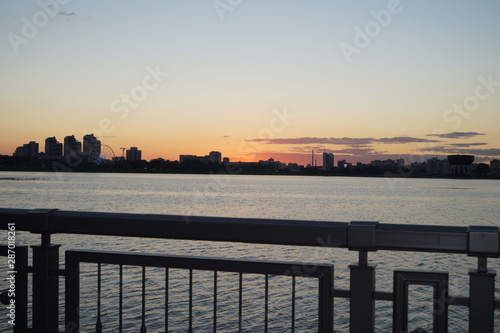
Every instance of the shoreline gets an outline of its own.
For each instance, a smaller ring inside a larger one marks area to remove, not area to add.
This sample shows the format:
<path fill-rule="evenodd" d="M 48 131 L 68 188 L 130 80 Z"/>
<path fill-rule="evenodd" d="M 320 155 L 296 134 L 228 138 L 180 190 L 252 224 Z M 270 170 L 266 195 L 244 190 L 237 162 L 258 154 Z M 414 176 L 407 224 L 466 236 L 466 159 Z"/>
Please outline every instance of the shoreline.
<path fill-rule="evenodd" d="M 233 172 L 221 171 L 217 172 L 209 171 L 172 171 L 148 169 L 144 170 L 101 169 L 97 170 L 82 169 L 66 170 L 49 170 L 41 168 L 35 168 L 31 169 L 0 169 L 0 175 L 4 172 L 33 172 L 56 173 L 92 173 L 115 174 L 171 174 L 194 175 L 205 175 L 216 174 L 233 175 L 237 176 L 239 175 L 246 176 L 250 175 L 259 176 L 287 176 L 337 177 L 370 178 L 391 178 L 432 179 L 456 179 L 471 180 L 475 179 L 484 180 L 500 180 L 500 176 L 488 175 L 483 176 L 473 175 L 403 175 L 399 173 L 387 172 L 380 174 L 375 173 L 371 174 L 363 173 L 339 172 L 327 173 L 321 170 L 314 170 L 317 172 L 279 172 L 269 173 L 247 172 Z"/>

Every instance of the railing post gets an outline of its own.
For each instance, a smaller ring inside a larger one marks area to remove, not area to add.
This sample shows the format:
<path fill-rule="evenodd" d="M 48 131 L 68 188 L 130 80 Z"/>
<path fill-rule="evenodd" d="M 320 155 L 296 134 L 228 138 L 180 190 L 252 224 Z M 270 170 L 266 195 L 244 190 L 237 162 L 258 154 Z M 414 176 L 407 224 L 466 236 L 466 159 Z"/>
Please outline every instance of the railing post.
<path fill-rule="evenodd" d="M 375 230 L 378 222 L 350 222 L 347 234 L 347 243 L 350 250 L 355 250 L 359 251 L 359 262 L 349 266 L 351 271 L 350 280 L 350 333 L 367 333 L 375 331 L 375 300 L 373 296 L 375 291 L 375 271 L 376 265 L 368 265 L 368 251 L 375 251 Z"/>
<path fill-rule="evenodd" d="M 500 253 L 499 242 L 499 227 L 469 227 L 468 236 L 469 256 L 478 256 L 478 268 L 469 272 L 470 277 L 469 316 L 469 332 L 494 333 L 495 283 L 496 272 L 492 270 L 487 270 L 487 257 L 499 257 Z"/>
<path fill-rule="evenodd" d="M 32 246 L 33 252 L 33 328 L 34 332 L 48 332 L 46 333 L 58 332 L 58 327 L 59 315 L 58 311 L 59 289 L 59 280 L 57 271 L 59 267 L 59 245 L 51 245 L 48 223 L 48 216 L 52 210 L 35 210 L 29 213 L 31 215 L 38 215 L 43 226 L 41 233 L 41 245 L 37 246 Z"/>

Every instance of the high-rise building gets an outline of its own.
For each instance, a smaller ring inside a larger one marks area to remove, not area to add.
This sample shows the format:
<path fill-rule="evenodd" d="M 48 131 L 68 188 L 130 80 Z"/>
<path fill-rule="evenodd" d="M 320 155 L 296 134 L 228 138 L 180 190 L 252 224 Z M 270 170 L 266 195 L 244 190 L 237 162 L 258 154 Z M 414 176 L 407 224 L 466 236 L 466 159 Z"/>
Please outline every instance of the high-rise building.
<path fill-rule="evenodd" d="M 500 160 L 496 159 L 492 159 L 494 160 L 490 161 L 490 169 L 492 173 L 500 174 Z"/>
<path fill-rule="evenodd" d="M 83 156 L 89 160 L 89 161 L 94 159 L 100 156 L 101 152 L 101 141 L 96 138 L 93 134 L 88 134 L 83 137 Z"/>
<path fill-rule="evenodd" d="M 58 158 L 62 156 L 63 148 L 63 147 L 62 143 L 58 142 L 56 138 L 54 137 L 50 137 L 45 139 L 45 157 L 48 158 Z"/>
<path fill-rule="evenodd" d="M 33 158 L 38 156 L 39 148 L 39 144 L 33 141 L 30 141 L 29 143 L 22 146 L 17 147 L 15 152 L 14 152 L 13 156 L 20 157 L 28 157 Z"/>
<path fill-rule="evenodd" d="M 64 155 L 65 157 L 70 156 L 76 154 L 80 154 L 82 150 L 82 146 L 81 142 L 77 141 L 74 135 L 70 135 L 72 136 L 66 136 L 64 139 Z"/>
<path fill-rule="evenodd" d="M 426 170 L 427 174 L 432 175 L 439 175 L 437 174 L 444 175 L 449 174 L 450 170 L 450 165 L 447 159 L 442 160 L 437 158 L 438 157 L 434 157 L 430 159 L 427 159 L 426 164 Z"/>
<path fill-rule="evenodd" d="M 209 162 L 220 163 L 221 163 L 222 160 L 222 156 L 220 152 L 216 151 L 211 151 L 208 156 L 208 157 Z"/>
<path fill-rule="evenodd" d="M 88 134 L 83 137 L 83 152 L 86 153 L 90 154 L 93 150 L 99 152 L 100 154 L 101 148 L 101 141 L 96 138 L 93 134 Z"/>
<path fill-rule="evenodd" d="M 140 149 L 139 151 L 137 147 L 132 147 L 128 150 L 126 150 L 126 160 L 129 161 L 140 161 L 141 159 L 142 152 Z"/>
<path fill-rule="evenodd" d="M 334 154 L 332 153 L 323 152 L 323 170 L 326 171 L 332 171 L 334 166 Z"/>

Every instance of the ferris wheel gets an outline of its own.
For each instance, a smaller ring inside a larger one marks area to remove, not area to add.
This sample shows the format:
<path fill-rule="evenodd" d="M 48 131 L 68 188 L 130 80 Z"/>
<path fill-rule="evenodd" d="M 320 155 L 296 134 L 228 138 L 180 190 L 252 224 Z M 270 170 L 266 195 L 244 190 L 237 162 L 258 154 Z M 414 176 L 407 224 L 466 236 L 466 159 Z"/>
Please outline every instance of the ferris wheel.
<path fill-rule="evenodd" d="M 103 145 L 97 145 L 92 148 L 89 158 L 90 161 L 97 164 L 113 163 L 115 155 L 113 150 L 110 146 L 102 144 Z"/>

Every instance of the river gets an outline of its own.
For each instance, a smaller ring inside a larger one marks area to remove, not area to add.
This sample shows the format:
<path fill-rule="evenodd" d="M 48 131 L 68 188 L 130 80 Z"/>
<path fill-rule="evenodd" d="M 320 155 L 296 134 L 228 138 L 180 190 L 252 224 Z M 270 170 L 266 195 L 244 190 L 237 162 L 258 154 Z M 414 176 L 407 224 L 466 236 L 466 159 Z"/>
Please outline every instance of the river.
<path fill-rule="evenodd" d="M 353 221 L 377 221 L 381 223 L 446 225 L 460 226 L 477 225 L 498 226 L 500 222 L 500 181 L 468 179 L 312 177 L 308 176 L 253 176 L 220 174 L 202 175 L 156 174 L 74 173 L 0 172 L 0 208 L 55 208 L 63 210 L 138 213 L 291 219 L 346 222 Z M 356 253 L 341 249 L 310 248 L 170 240 L 150 240 L 66 235 L 53 235 L 53 242 L 63 244 L 61 251 L 70 248 L 136 251 L 167 254 L 328 263 L 335 265 L 335 288 L 348 289 L 348 265 L 357 260 Z M 377 252 L 370 255 L 370 261 L 377 264 L 377 290 L 392 291 L 392 270 L 397 269 L 442 270 L 450 272 L 450 294 L 464 296 L 468 293 L 468 270 L 476 266 L 476 259 L 457 255 Z M 245 277 L 245 288 L 250 291 L 244 302 L 244 332 L 262 332 L 262 316 L 258 309 L 261 282 L 257 276 Z M 416 300 L 411 319 L 412 327 L 429 325 L 430 291 L 424 287 L 411 291 Z M 276 315 L 272 319 L 271 332 L 289 332 L 280 313 L 287 292 L 281 285 L 287 282 L 276 277 L 270 307 Z M 210 290 L 203 282 L 205 272 L 196 272 L 200 298 L 196 308 L 195 332 L 204 332 L 210 329 L 210 323 L 204 310 L 211 307 L 204 290 Z M 390 332 L 392 302 L 377 301 L 376 332 Z M 450 332 L 466 332 L 467 308 L 450 306 Z M 335 299 L 335 332 L 346 332 L 348 327 L 347 300 Z M 221 308 L 220 313 L 230 315 L 233 288 L 236 280 L 228 273 L 221 295 L 227 308 Z M 150 269 L 148 278 L 152 300 L 160 302 L 157 292 L 161 292 L 161 272 Z M 103 304 L 109 325 L 116 325 L 116 297 L 111 291 Z M 171 322 L 171 332 L 184 332 L 186 302 L 181 302 L 176 309 L 176 319 Z M 148 314 L 148 332 L 161 332 L 162 311 L 153 307 Z M 95 307 L 91 296 L 88 301 L 82 300 L 82 319 L 89 319 L 82 327 L 91 329 L 95 323 L 91 318 Z M 302 314 L 315 310 L 306 297 L 312 287 L 304 282 L 303 289 L 297 289 Z M 178 271 L 170 292 L 182 298 L 185 293 L 185 272 Z M 128 331 L 137 331 L 135 311 L 139 311 L 139 302 L 130 302 L 128 309 Z M 95 267 L 88 267 L 89 271 L 82 270 L 89 295 L 95 291 Z M 315 332 L 314 323 L 304 319 L 296 329 L 300 332 Z M 220 323 L 219 332 L 234 332 L 231 319 Z M 135 268 L 129 268 L 127 284 L 140 283 L 138 274 L 132 274 Z M 19 244 L 32 242 L 34 235 L 20 234 L 18 240 Z M 498 270 L 500 266 L 497 259 L 490 261 L 489 267 Z M 111 289 L 115 280 L 109 278 L 102 283 Z M 116 276 L 116 269 L 107 267 L 110 276 Z M 131 299 L 139 297 L 131 291 Z M 500 325 L 500 315 L 495 322 Z"/>

